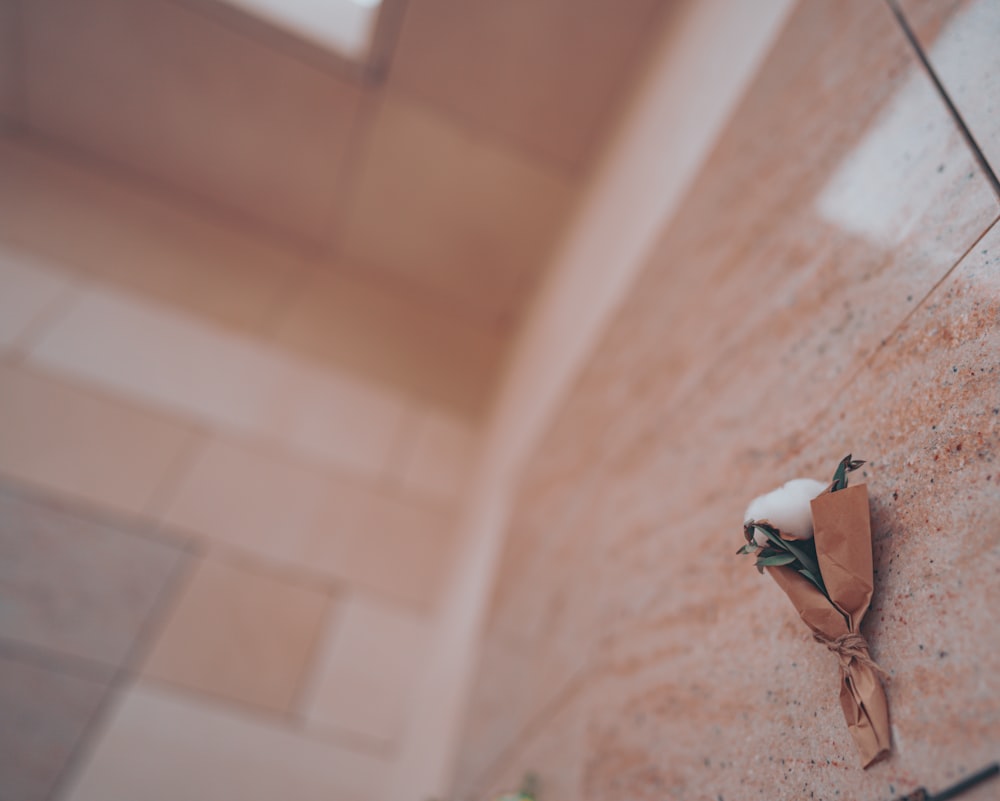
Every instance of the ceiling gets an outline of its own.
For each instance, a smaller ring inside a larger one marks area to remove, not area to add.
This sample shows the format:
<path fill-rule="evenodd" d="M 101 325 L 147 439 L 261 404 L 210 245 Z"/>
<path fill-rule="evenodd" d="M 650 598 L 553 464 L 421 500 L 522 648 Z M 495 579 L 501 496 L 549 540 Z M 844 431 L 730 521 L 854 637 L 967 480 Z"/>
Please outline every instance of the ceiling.
<path fill-rule="evenodd" d="M 0 111 L 33 134 L 196 203 L 240 225 L 249 226 L 339 270 L 389 283 L 418 301 L 497 331 L 509 330 L 525 308 L 604 134 L 627 89 L 663 3 L 645 0 L 386 0 L 396 19 L 390 42 L 381 32 L 385 71 L 350 72 L 262 23 L 250 24 L 220 10 L 218 0 L 0 0 L 0 49 L 17 58 L 0 65 Z"/>

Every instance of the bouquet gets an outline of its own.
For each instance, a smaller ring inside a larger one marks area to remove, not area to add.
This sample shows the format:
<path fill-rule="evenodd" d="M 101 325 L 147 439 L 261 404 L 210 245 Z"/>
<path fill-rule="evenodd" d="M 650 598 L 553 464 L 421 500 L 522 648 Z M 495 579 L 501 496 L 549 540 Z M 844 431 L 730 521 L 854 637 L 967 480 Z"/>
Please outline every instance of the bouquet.
<path fill-rule="evenodd" d="M 867 767 L 890 751 L 890 736 L 887 700 L 880 680 L 885 674 L 872 659 L 859 627 L 871 601 L 873 589 L 873 563 L 867 489 L 865 485 L 848 486 L 848 474 L 865 463 L 847 456 L 838 466 L 829 486 L 810 479 L 797 479 L 753 501 L 746 512 L 744 527 L 745 544 L 738 553 L 755 555 L 758 572 L 767 571 L 791 600 L 816 640 L 839 656 L 841 675 L 840 701 L 848 726 L 860 751 L 863 767 Z"/>

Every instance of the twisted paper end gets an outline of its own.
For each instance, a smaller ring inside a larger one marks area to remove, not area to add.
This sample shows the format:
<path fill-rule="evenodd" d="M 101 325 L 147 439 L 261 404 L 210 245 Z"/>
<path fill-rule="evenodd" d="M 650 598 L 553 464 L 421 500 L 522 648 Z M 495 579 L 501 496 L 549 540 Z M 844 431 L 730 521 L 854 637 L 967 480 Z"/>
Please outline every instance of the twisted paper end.
<path fill-rule="evenodd" d="M 888 674 L 871 657 L 867 641 L 861 634 L 851 632 L 832 639 L 819 632 L 814 632 L 813 636 L 816 641 L 821 643 L 838 656 L 843 673 L 848 673 L 852 662 L 865 666 L 884 679 L 888 679 Z"/>

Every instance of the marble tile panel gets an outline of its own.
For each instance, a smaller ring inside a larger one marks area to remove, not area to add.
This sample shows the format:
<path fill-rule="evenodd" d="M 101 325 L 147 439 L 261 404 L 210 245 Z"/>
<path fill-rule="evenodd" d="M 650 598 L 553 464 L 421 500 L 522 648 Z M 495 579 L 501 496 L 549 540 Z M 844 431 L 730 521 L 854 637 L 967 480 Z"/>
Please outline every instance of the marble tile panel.
<path fill-rule="evenodd" d="M 34 665 L 0 657 L 0 743 L 0 798 L 21 801 L 48 801 L 61 778 L 69 767 L 72 758 L 107 693 L 107 686 L 102 682 L 76 677 Z"/>
<path fill-rule="evenodd" d="M 994 173 L 1000 172 L 1000 108 L 989 98 L 995 98 L 1000 90 L 1000 57 L 996 43 L 1000 33 L 1000 9 L 989 0 L 951 0 L 944 2 L 929 0 L 900 0 L 899 6 L 945 90 L 982 151 Z"/>
<path fill-rule="evenodd" d="M 191 317 L 133 296 L 107 290 L 90 291 L 37 342 L 30 352 L 30 361 L 126 395 L 197 422 L 284 445 L 365 476 L 379 476 L 385 468 L 402 416 L 403 402 L 390 392 L 298 359 L 259 339 L 230 333 Z"/>
<path fill-rule="evenodd" d="M 353 595 L 345 600 L 325 637 L 325 644 L 312 668 L 311 689 L 306 693 L 303 713 L 311 728 L 318 731 L 328 728 L 360 734 L 391 749 L 398 747 L 406 735 L 419 727 L 419 721 L 410 720 L 411 701 L 421 674 L 431 629 L 430 621 L 408 609 L 398 607 L 361 595 Z"/>
<path fill-rule="evenodd" d="M 139 681 L 117 705 L 92 754 L 66 795 L 68 801 L 106 801 L 110 799 L 141 798 L 150 801 L 175 801 L 179 798 L 237 798 L 247 801 L 272 801 L 276 798 L 293 798 L 299 801 L 376 801 L 384 797 L 390 764 L 374 756 L 348 750 L 232 710 L 196 701 Z"/>
<path fill-rule="evenodd" d="M 120 401 L 30 367 L 0 366 L 0 474 L 85 499 L 99 505 L 133 513 L 144 512 L 177 462 L 196 441 L 191 428 L 165 416 Z"/>
<path fill-rule="evenodd" d="M 332 601 L 327 593 L 289 582 L 282 576 L 223 561 L 210 554 L 201 560 L 180 593 L 141 671 L 144 676 L 196 691 L 281 714 L 291 713 Z"/>
<path fill-rule="evenodd" d="M 155 539 L 130 531 L 126 526 L 93 519 L 92 515 L 26 496 L 9 487 L 0 487 L 0 635 L 4 640 L 90 661 L 98 672 L 109 673 L 126 664 L 144 629 L 187 561 L 179 541 L 162 535 Z"/>

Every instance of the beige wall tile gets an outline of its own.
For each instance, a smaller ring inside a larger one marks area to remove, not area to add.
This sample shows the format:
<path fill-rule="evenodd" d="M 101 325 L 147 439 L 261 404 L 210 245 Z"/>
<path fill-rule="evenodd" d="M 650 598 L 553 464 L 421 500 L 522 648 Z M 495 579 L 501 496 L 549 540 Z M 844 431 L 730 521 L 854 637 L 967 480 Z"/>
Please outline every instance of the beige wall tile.
<path fill-rule="evenodd" d="M 149 295 L 233 328 L 257 330 L 273 315 L 277 298 L 288 281 L 302 269 L 302 260 L 263 239 L 223 224 L 168 197 L 84 167 L 53 150 L 30 145 L 23 141 L 0 140 L 0 240 L 59 266 Z"/>
<path fill-rule="evenodd" d="M 244 801 L 272 801 L 282 797 L 299 801 L 379 801 L 382 797 L 389 764 L 373 756 L 349 751 L 214 705 L 202 704 L 141 682 L 131 689 L 115 708 L 106 729 L 67 798 L 76 801 L 141 798 L 150 801 L 175 801 L 179 799 L 235 798 Z"/>
<path fill-rule="evenodd" d="M 477 430 L 463 421 L 450 416 L 430 411 L 416 414 L 413 426 L 412 440 L 393 468 L 397 473 L 404 492 L 439 504 L 450 505 L 458 501 L 472 471 L 477 453 Z"/>
<path fill-rule="evenodd" d="M 449 564 L 454 540 L 453 515 L 419 503 L 409 502 L 384 491 L 300 461 L 286 453 L 264 450 L 227 439 L 216 439 L 207 445 L 180 483 L 162 518 L 167 524 L 318 574 L 334 577 L 419 608 L 429 608 L 437 597 L 438 587 Z"/>
<path fill-rule="evenodd" d="M 424 612 L 433 609 L 451 565 L 455 548 L 456 523 L 454 514 L 390 496 L 373 496 L 370 512 L 364 528 L 352 539 L 346 563 L 350 572 L 347 577 L 357 585 L 398 603 L 411 605 Z"/>
<path fill-rule="evenodd" d="M 305 697 L 303 712 L 310 725 L 318 730 L 328 727 L 360 734 L 391 746 L 397 744 L 406 733 L 412 696 L 421 671 L 430 628 L 427 619 L 405 610 L 360 596 L 353 596 L 345 601 L 325 640 L 325 645 L 313 668 L 312 685 Z"/>
<path fill-rule="evenodd" d="M 161 416 L 86 390 L 73 383 L 28 369 L 0 365 L 0 472 L 15 478 L 79 496 L 96 503 L 132 512 L 142 512 L 178 459 L 195 441 L 191 429 Z"/>
<path fill-rule="evenodd" d="M 363 268 L 372 267 L 437 294 L 474 319 L 494 323 L 513 315 L 542 268 L 566 214 L 571 197 L 571 187 L 566 179 L 447 120 L 390 93 L 379 108 L 345 232 L 344 251 L 349 260 Z"/>
<path fill-rule="evenodd" d="M 183 588 L 142 670 L 144 675 L 186 688 L 280 713 L 291 711 L 331 602 L 328 594 L 287 582 L 281 577 L 221 561 L 210 554 L 198 564 L 188 583 Z"/>
<path fill-rule="evenodd" d="M 326 472 L 278 453 L 267 453 L 232 440 L 215 438 L 208 442 L 180 483 L 164 514 L 164 519 L 169 525 L 200 533 L 214 541 L 242 548 L 275 560 L 330 573 L 341 570 L 352 533 L 364 526 L 366 496 L 353 501 L 349 484 L 340 492 L 340 484 Z M 316 561 L 316 541 L 324 541 L 325 560 Z"/>
<path fill-rule="evenodd" d="M 69 301 L 74 293 L 74 283 L 69 276 L 40 263 L 25 253 L 7 248 L 0 244 L 0 346 L 11 346 L 30 329 L 32 324 Z"/>
<path fill-rule="evenodd" d="M 652 0 L 558 0 L 541 4 L 497 3 L 484 0 L 456 3 L 449 0 L 415 0 L 409 4 L 392 66 L 391 84 L 502 139 L 566 168 L 578 167 L 593 151 L 594 144 L 628 85 L 636 65 L 636 53 L 643 49 L 647 32 L 654 27 L 660 5 Z"/>
<path fill-rule="evenodd" d="M 435 301 L 430 294 L 398 282 L 334 265 L 322 266 L 299 290 L 284 311 L 276 329 L 276 338 L 282 345 L 313 356 L 346 371 L 368 376 L 426 403 L 445 408 L 469 419 L 481 418 L 489 402 L 504 349 L 505 337 L 495 327 L 476 322 L 460 310 Z"/>
<path fill-rule="evenodd" d="M 31 352 L 32 361 L 125 394 L 208 425 L 237 431 L 291 447 L 362 475 L 377 476 L 385 469 L 402 413 L 401 403 L 387 393 L 293 358 L 261 341 L 231 334 L 138 298 L 111 292 L 89 292 L 41 338 Z"/>
<path fill-rule="evenodd" d="M 231 31 L 203 15 L 164 0 L 92 0 L 76 3 L 41 0 L 23 4 L 29 124 L 37 131 L 190 192 L 235 209 L 265 225 L 316 241 L 326 240 L 332 226 L 339 169 L 360 96 L 357 87 Z"/>
<path fill-rule="evenodd" d="M 309 363 L 289 361 L 283 375 L 278 380 L 284 383 L 285 391 L 297 400 L 283 414 L 284 436 L 280 438 L 292 448 L 332 466 L 365 478 L 376 478 L 384 475 L 403 421 L 405 407 L 404 400 L 390 391 L 357 381 L 346 374 L 320 369 Z"/>

